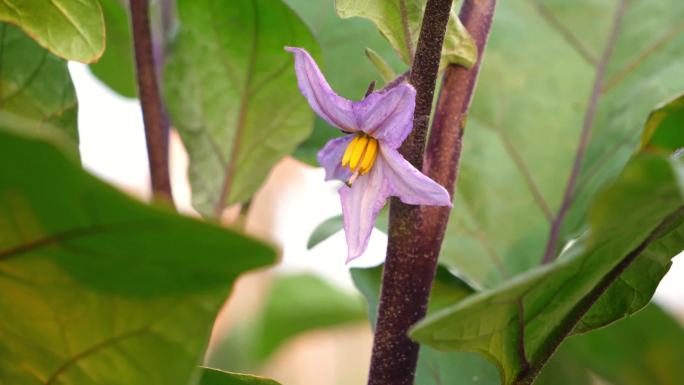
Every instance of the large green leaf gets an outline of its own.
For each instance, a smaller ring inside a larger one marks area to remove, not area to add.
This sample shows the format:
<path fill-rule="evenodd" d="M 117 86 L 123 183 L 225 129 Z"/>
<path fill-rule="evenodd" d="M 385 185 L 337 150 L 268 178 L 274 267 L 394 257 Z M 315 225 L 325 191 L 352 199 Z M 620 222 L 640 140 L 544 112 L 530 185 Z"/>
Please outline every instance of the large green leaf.
<path fill-rule="evenodd" d="M 642 385 L 647 384 L 670 385 L 680 385 L 684 377 L 684 367 L 681 363 L 681 357 L 684 357 L 684 330 L 680 324 L 653 303 L 635 315 L 608 327 L 584 335 L 569 338 L 561 348 L 559 354 L 570 355 L 581 364 L 612 383 L 622 385 Z"/>
<path fill-rule="evenodd" d="M 0 123 L 12 129 L 51 139 L 74 157 L 78 157 L 77 106 L 76 94 L 65 62 L 43 49 L 19 29 L 4 23 L 0 23 Z"/>
<path fill-rule="evenodd" d="M 463 352 L 442 352 L 423 345 L 420 350 L 415 381 L 416 385 L 499 385 L 499 379 L 495 368 L 486 360 L 473 353 Z M 428 314 L 432 313 L 461 300 L 472 294 L 473 290 L 463 282 L 452 275 L 442 267 L 439 267 L 430 298 Z M 376 322 L 382 271 L 382 265 L 374 268 L 364 269 L 352 269 L 351 272 L 354 283 L 367 299 L 371 324 L 374 326 Z"/>
<path fill-rule="evenodd" d="M 440 260 L 481 286 L 492 287 L 539 264 L 545 249 L 551 221 L 560 206 L 569 173 L 576 154 L 580 131 L 597 71 L 597 60 L 603 53 L 619 1 L 609 0 L 511 0 L 498 3 L 491 36 L 466 130 L 455 204 Z M 679 65 L 684 46 L 683 24 L 684 2 L 678 0 L 628 1 L 608 65 L 592 126 L 590 142 L 568 214 L 561 230 L 560 248 L 568 238 L 577 234 L 586 226 L 587 208 L 599 188 L 618 174 L 639 143 L 639 135 L 651 110 L 663 101 L 681 93 L 684 88 L 684 66 Z"/>
<path fill-rule="evenodd" d="M 0 348 L 0 379 L 9 384 L 71 384 L 186 385 L 193 378 L 216 313 L 238 273 L 274 262 L 275 256 L 271 248 L 238 233 L 174 214 L 163 208 L 146 206 L 129 198 L 84 172 L 77 163 L 67 159 L 54 147 L 46 142 L 13 134 L 0 126 L 0 292 Z"/>
<path fill-rule="evenodd" d="M 20 27 L 41 45 L 56 55 L 68 60 L 74 60 L 87 63 L 96 61 L 103 53 L 105 45 L 105 30 L 102 12 L 98 0 L 24 0 L 20 1 L 6 0 L 0 0 L 0 20 L 14 24 Z"/>
<path fill-rule="evenodd" d="M 178 9 L 181 25 L 178 39 L 167 61 L 164 86 L 169 111 L 174 124 L 181 134 L 190 157 L 189 174 L 193 192 L 193 205 L 204 214 L 218 214 L 224 205 L 247 201 L 261 185 L 274 164 L 284 156 L 290 154 L 311 132 L 313 115 L 297 88 L 292 55 L 284 51 L 285 46 L 305 47 L 316 56 L 318 50 L 316 42 L 306 27 L 293 12 L 278 0 L 179 0 Z"/>
<path fill-rule="evenodd" d="M 98 62 L 90 65 L 90 71 L 98 78 L 114 91 L 123 96 L 132 98 L 137 96 L 137 91 L 133 53 L 133 44 L 128 12 L 119 0 L 99 0 L 102 10 L 106 27 L 106 49 Z"/>
<path fill-rule="evenodd" d="M 339 18 L 335 11 L 334 1 L 284 0 L 289 6 L 293 8 L 308 25 L 322 48 L 322 60 L 319 64 L 332 87 L 339 94 L 351 99 L 360 99 L 373 79 L 380 85 L 382 79 L 370 61 L 365 58 L 364 50 L 369 47 L 387 60 L 394 69 L 405 68 L 386 40 L 381 37 L 371 22 L 358 18 L 343 20 Z M 341 135 L 338 129 L 333 128 L 317 116 L 313 134 L 300 145 L 294 155 L 297 159 L 312 165 L 317 165 L 316 154 L 330 139 Z"/>
<path fill-rule="evenodd" d="M 367 316 L 362 299 L 336 287 L 318 277 L 308 274 L 295 274 L 276 277 L 266 296 L 265 304 L 254 318 L 236 326 L 209 356 L 207 361 L 209 365 L 229 370 L 255 370 L 269 358 L 283 343 L 304 332 L 365 320 Z"/>
<path fill-rule="evenodd" d="M 482 292 L 425 319 L 413 330 L 412 335 L 418 341 L 443 349 L 478 351 L 498 366 L 503 383 L 508 385 L 526 376 L 528 362 L 532 373 L 543 364 L 561 340 L 577 327 L 577 332 L 604 325 L 645 305 L 657 282 L 667 270 L 671 258 L 681 250 L 682 235 L 680 226 L 684 202 L 684 165 L 681 161 L 643 153 L 632 160 L 615 183 L 599 194 L 590 211 L 590 230 L 552 264 L 539 267 L 509 281 L 494 289 Z M 637 266 L 649 266 L 639 271 L 629 270 Z M 611 301 L 599 296 L 605 292 Z"/>
<path fill-rule="evenodd" d="M 241 374 L 226 372 L 220 370 L 208 368 L 203 368 L 201 378 L 198 385 L 279 385 L 277 382 L 267 379 L 259 377 Z"/>
<path fill-rule="evenodd" d="M 411 55 L 415 53 L 415 47 L 419 36 L 426 0 L 336 0 L 335 3 L 338 14 L 343 18 L 358 17 L 363 17 L 372 21 L 400 55 L 404 62 L 409 63 L 413 60 Z M 472 39 L 465 28 L 461 23 L 456 13 L 456 9 L 452 9 L 450 18 L 447 27 L 442 55 L 443 65 L 453 63 L 472 67 L 477 57 L 477 49 Z"/>

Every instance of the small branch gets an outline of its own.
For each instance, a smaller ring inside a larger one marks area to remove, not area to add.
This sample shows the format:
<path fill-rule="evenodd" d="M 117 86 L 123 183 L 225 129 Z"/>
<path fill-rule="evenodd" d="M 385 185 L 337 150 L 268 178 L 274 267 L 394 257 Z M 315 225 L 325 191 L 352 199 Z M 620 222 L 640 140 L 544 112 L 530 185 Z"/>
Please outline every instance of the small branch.
<path fill-rule="evenodd" d="M 599 299 L 636 259 L 640 255 L 654 242 L 663 236 L 671 229 L 673 224 L 680 220 L 684 212 L 684 207 L 680 207 L 669 215 L 648 235 L 644 241 L 626 255 L 611 271 L 607 273 L 595 287 L 576 305 L 548 338 L 546 346 L 537 355 L 535 360 L 528 369 L 520 372 L 514 381 L 513 385 L 528 385 L 532 384 L 544 366 L 549 360 L 563 341 L 569 336 L 576 326 Z"/>
<path fill-rule="evenodd" d="M 383 278 L 369 379 L 369 385 L 408 385 L 413 383 L 419 349 L 419 345 L 409 339 L 406 334 L 410 327 L 425 316 L 428 299 L 437 266 L 437 259 L 446 226 L 446 219 L 442 220 L 443 214 L 449 215 L 449 208 L 410 206 L 393 199 L 390 208 L 389 240 Z M 448 68 L 433 127 L 425 167 L 423 168 L 423 153 L 446 26 L 450 14 L 451 0 L 428 0 L 410 79 L 417 92 L 413 131 L 399 150 L 410 163 L 428 173 L 444 175 L 444 180 L 435 179 L 453 192 L 453 177 L 450 181 L 448 175 L 454 175 L 460 152 L 460 143 L 465 112 L 469 106 L 479 66 L 469 70 L 455 65 Z M 461 11 L 461 20 L 476 40 L 482 53 L 488 34 L 496 0 L 466 0 Z M 430 232 L 435 226 L 438 232 Z M 447 140 L 441 141 L 443 135 Z"/>
<path fill-rule="evenodd" d="M 158 85 L 156 71 L 153 47 L 149 21 L 149 5 L 148 0 L 131 0 L 130 5 L 138 84 L 141 105 L 142 107 L 153 195 L 168 201 L 173 202 L 169 173 L 168 148 L 168 138 L 165 132 L 168 122 L 165 113 Z"/>
<path fill-rule="evenodd" d="M 573 199 L 575 186 L 579 175 L 590 136 L 597 107 L 604 81 L 606 70 L 618 37 L 619 32 L 626 6 L 626 0 L 620 0 L 617 6 L 610 33 L 596 71 L 596 75 L 593 87 L 586 110 L 577 151 L 572 169 L 568 179 L 562 202 L 551 226 L 549 237 L 542 260 L 542 264 L 546 264 L 552 262 L 556 257 L 559 237 L 561 228 L 565 217 Z"/>

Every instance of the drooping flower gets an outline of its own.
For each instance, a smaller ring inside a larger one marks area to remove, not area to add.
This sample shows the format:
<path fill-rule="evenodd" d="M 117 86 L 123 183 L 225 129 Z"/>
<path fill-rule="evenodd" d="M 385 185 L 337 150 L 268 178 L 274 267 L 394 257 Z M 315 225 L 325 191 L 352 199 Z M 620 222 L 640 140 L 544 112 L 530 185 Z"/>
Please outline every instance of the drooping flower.
<path fill-rule="evenodd" d="M 301 48 L 285 47 L 295 55 L 295 69 L 300 89 L 314 111 L 323 119 L 348 135 L 329 141 L 318 154 L 318 161 L 326 169 L 326 180 L 337 179 L 346 183 L 339 190 L 343 213 L 344 228 L 348 249 L 348 262 L 358 257 L 365 251 L 378 214 L 390 196 L 396 196 L 405 204 L 422 205 L 451 206 L 451 200 L 447 191 L 440 185 L 424 175 L 407 161 L 397 150 L 411 131 L 415 101 L 415 88 L 404 82 L 391 88 L 371 93 L 359 101 L 352 101 L 335 94 L 308 52 Z"/>

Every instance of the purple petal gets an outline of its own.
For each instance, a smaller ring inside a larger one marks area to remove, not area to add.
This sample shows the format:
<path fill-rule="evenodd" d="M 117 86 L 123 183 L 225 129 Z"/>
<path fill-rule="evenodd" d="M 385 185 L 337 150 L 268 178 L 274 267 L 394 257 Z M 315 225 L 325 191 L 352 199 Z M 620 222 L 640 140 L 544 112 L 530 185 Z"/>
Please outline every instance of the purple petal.
<path fill-rule="evenodd" d="M 345 234 L 348 247 L 348 262 L 358 257 L 365 251 L 378 214 L 384 205 L 389 195 L 383 168 L 376 165 L 369 173 L 358 178 L 351 187 L 343 186 L 339 189 L 341 199 Z"/>
<path fill-rule="evenodd" d="M 344 98 L 336 94 L 331 88 L 320 71 L 314 60 L 306 50 L 294 47 L 285 47 L 286 51 L 292 52 L 295 56 L 295 70 L 298 80 L 299 89 L 308 101 L 312 109 L 322 118 L 330 124 L 348 132 L 358 131 L 352 107 L 352 101 Z"/>
<path fill-rule="evenodd" d="M 360 129 L 383 142 L 391 148 L 397 149 L 412 130 L 413 115 L 415 106 L 415 89 L 407 83 L 402 83 L 390 89 L 372 93 L 361 101 L 353 103 L 353 109 Z"/>
<path fill-rule="evenodd" d="M 352 177 L 348 167 L 341 167 L 341 160 L 346 149 L 349 144 L 353 139 L 355 135 L 346 135 L 346 136 L 330 140 L 318 153 L 317 158 L 319 163 L 325 169 L 326 173 L 325 180 L 338 180 L 345 181 Z"/>
<path fill-rule="evenodd" d="M 397 150 L 388 147 L 381 144 L 379 155 L 374 168 L 381 166 L 385 174 L 391 195 L 399 197 L 401 201 L 407 204 L 418 205 L 452 206 L 451 199 L 445 188 L 423 174 L 409 163 Z"/>

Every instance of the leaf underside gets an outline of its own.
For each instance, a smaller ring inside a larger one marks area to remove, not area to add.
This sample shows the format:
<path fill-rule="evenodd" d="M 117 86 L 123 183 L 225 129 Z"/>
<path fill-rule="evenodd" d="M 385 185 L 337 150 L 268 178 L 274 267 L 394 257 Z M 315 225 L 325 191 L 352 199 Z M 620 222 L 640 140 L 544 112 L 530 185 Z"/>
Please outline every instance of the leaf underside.
<path fill-rule="evenodd" d="M 292 55 L 284 51 L 285 46 L 306 47 L 314 56 L 318 54 L 317 44 L 309 31 L 294 13 L 279 1 L 269 0 L 180 0 L 177 5 L 181 25 L 178 37 L 166 63 L 164 85 L 167 104 L 173 123 L 180 133 L 190 157 L 189 176 L 192 189 L 194 207 L 204 215 L 218 215 L 226 205 L 248 201 L 261 185 L 276 162 L 293 151 L 311 132 L 313 115 L 297 88 Z"/>

